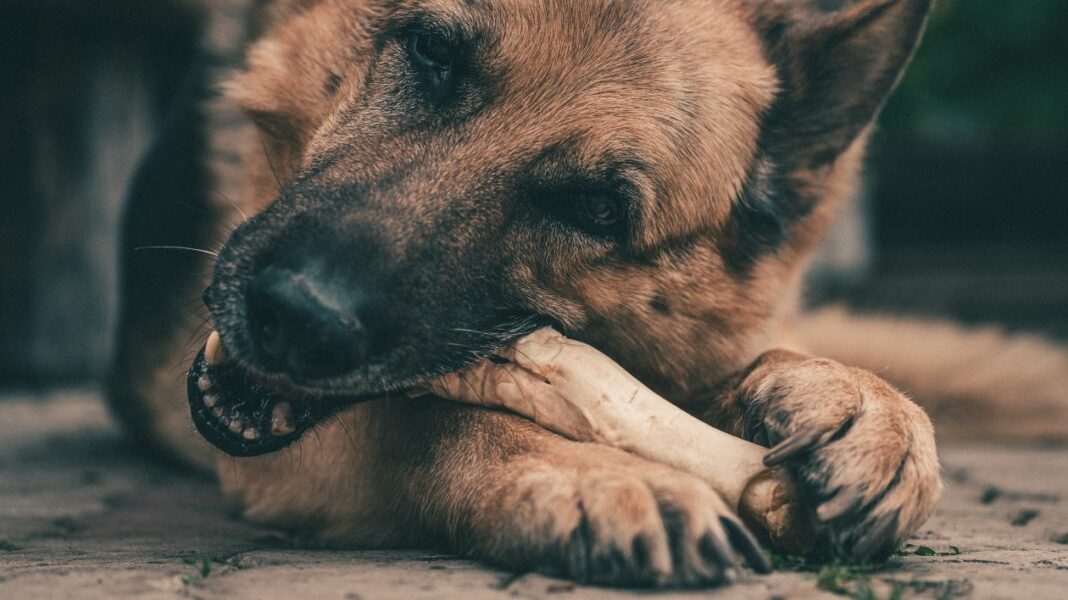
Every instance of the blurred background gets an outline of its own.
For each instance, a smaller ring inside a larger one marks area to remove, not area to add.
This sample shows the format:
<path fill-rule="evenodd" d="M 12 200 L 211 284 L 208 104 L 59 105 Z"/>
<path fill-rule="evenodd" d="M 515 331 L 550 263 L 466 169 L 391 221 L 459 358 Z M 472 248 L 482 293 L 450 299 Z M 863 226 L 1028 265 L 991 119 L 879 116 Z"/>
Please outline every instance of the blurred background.
<path fill-rule="evenodd" d="M 885 111 L 872 148 L 867 189 L 820 257 L 810 285 L 811 302 L 844 301 L 864 310 L 947 316 L 970 322 L 996 322 L 1068 340 L 1068 48 L 1068 1 L 1048 0 L 1010 3 L 992 0 L 941 0 L 913 66 Z M 94 384 L 106 367 L 115 322 L 118 231 L 127 181 L 165 116 L 176 89 L 195 54 L 200 21 L 192 2 L 117 0 L 4 0 L 4 18 L 0 20 L 0 204 L 0 385 L 7 388 Z"/>

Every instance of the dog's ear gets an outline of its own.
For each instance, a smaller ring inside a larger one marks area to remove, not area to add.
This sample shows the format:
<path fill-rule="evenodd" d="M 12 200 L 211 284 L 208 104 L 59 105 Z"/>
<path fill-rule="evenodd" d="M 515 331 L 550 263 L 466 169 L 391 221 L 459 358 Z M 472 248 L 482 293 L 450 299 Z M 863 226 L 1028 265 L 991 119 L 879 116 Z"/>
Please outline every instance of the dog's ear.
<path fill-rule="evenodd" d="M 743 274 L 761 257 L 782 247 L 795 233 L 792 226 L 811 213 L 823 197 L 822 192 L 798 182 L 820 179 L 806 176 L 832 164 L 872 122 L 906 66 L 919 40 L 932 0 L 745 0 L 745 5 L 752 9 L 755 29 L 762 35 L 768 57 L 780 75 L 780 94 L 764 119 L 761 138 L 762 157 L 754 164 L 744 195 L 733 206 L 727 234 L 723 238 L 723 254 L 732 270 Z"/>
<path fill-rule="evenodd" d="M 898 80 L 917 45 L 931 5 L 931 0 L 755 0 L 752 4 L 756 26 L 764 41 L 769 58 L 778 70 L 782 88 L 781 95 L 766 120 L 766 142 L 779 147 L 780 158 L 789 157 L 799 167 L 816 167 L 829 163 L 845 150 L 873 119 Z"/>

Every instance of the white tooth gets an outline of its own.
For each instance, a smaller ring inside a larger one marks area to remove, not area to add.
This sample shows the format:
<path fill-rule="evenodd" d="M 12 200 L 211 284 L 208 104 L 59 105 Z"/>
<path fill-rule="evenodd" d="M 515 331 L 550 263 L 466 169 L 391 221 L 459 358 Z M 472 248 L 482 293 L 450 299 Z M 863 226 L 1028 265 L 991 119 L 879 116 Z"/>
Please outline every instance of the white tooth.
<path fill-rule="evenodd" d="M 206 407 L 211 408 L 215 407 L 218 402 L 218 397 L 214 395 L 208 394 L 203 397 L 203 403 Z"/>
<path fill-rule="evenodd" d="M 252 427 L 244 429 L 242 436 L 247 440 L 255 440 L 259 438 L 259 433 Z"/>
<path fill-rule="evenodd" d="M 239 433 L 244 429 L 244 424 L 243 419 L 238 417 L 231 420 L 228 426 L 231 432 L 235 433 Z"/>
<path fill-rule="evenodd" d="M 222 420 L 224 413 L 224 409 L 221 407 L 214 407 L 212 411 L 213 415 L 218 418 Z"/>
<path fill-rule="evenodd" d="M 295 424 L 293 420 L 292 409 L 291 405 L 287 402 L 280 402 L 274 406 L 272 411 L 271 424 L 271 435 L 280 436 L 291 434 L 295 431 Z"/>
<path fill-rule="evenodd" d="M 198 379 L 197 384 L 198 388 L 202 391 L 206 391 L 212 387 L 212 383 L 209 377 L 205 376 L 202 376 Z"/>
<path fill-rule="evenodd" d="M 217 331 L 213 331 L 207 340 L 204 352 L 205 359 L 209 365 L 217 365 L 227 360 L 227 354 L 225 348 L 222 344 L 220 335 Z"/>

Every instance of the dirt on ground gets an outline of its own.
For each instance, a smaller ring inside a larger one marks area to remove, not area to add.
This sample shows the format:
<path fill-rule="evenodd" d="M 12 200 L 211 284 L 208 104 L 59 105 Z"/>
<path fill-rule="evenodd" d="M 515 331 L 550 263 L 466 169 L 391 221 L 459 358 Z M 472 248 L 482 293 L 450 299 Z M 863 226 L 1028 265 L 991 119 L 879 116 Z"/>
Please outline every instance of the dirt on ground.
<path fill-rule="evenodd" d="M 622 595 L 647 596 L 646 592 L 585 587 L 531 573 L 508 573 L 432 550 L 342 551 L 301 547 L 283 534 L 242 521 L 209 481 L 151 462 L 123 440 L 94 391 L 0 395 L 0 599 L 72 598 L 335 599 L 348 600 L 447 598 L 614 598 Z M 972 447 L 942 447 L 947 493 L 935 517 L 888 564 L 876 570 L 844 565 L 808 566 L 780 557 L 780 570 L 771 576 L 744 575 L 734 585 L 714 590 L 660 593 L 665 598 L 997 598 L 1034 600 L 1068 598 L 1068 449 Z"/>

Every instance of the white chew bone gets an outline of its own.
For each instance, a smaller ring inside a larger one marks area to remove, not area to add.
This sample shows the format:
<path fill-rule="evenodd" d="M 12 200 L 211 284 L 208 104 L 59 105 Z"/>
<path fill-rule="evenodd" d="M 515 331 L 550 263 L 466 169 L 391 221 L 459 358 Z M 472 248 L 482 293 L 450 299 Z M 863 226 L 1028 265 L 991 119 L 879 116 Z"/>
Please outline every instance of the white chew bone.
<path fill-rule="evenodd" d="M 794 552 L 804 552 L 812 541 L 807 519 L 803 518 L 793 483 L 784 471 L 766 468 L 762 461 L 767 449 L 708 426 L 656 394 L 605 355 L 586 344 L 572 340 L 551 329 L 541 329 L 499 353 L 508 363 L 483 361 L 466 370 L 442 377 L 431 385 L 433 393 L 460 402 L 508 409 L 572 440 L 607 444 L 696 475 L 718 492 L 749 523 L 763 529 L 778 547 Z"/>

